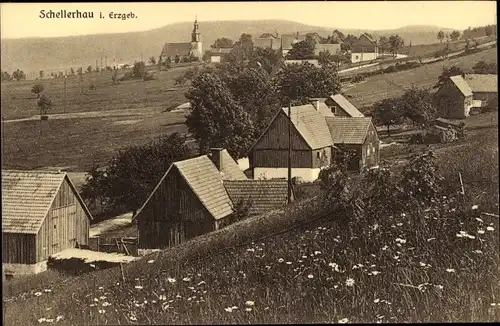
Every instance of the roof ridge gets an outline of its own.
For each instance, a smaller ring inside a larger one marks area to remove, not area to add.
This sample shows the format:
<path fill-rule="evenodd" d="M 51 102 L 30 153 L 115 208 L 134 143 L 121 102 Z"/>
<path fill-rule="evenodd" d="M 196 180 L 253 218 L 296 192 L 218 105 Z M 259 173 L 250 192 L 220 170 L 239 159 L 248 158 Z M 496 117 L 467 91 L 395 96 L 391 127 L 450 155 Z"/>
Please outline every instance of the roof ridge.
<path fill-rule="evenodd" d="M 37 173 L 56 174 L 66 174 L 67 172 L 68 171 L 52 170 L 28 170 L 10 169 L 2 169 L 2 172 L 9 172 L 28 173 Z"/>

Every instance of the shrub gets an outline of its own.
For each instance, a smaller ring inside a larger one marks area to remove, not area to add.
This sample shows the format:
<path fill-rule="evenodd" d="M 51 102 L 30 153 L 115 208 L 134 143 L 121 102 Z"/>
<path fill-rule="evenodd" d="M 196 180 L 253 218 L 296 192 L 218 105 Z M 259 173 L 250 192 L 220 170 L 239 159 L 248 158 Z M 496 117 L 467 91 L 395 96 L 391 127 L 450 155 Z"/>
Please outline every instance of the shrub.
<path fill-rule="evenodd" d="M 355 76 L 354 76 L 352 80 L 353 83 L 358 83 L 365 80 L 365 78 L 363 74 L 359 74 Z"/>

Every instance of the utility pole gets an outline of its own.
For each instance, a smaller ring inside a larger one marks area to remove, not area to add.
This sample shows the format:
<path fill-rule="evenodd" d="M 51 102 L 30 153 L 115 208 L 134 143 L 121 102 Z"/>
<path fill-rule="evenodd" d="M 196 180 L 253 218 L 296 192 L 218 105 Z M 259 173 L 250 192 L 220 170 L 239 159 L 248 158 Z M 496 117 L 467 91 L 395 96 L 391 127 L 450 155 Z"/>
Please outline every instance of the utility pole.
<path fill-rule="evenodd" d="M 288 113 L 289 120 L 288 127 L 288 178 L 288 183 L 287 200 L 288 204 L 290 204 L 292 200 L 292 173 L 291 160 L 291 138 L 292 140 L 291 133 L 291 126 L 292 122 L 291 117 L 291 101 L 289 102 Z"/>

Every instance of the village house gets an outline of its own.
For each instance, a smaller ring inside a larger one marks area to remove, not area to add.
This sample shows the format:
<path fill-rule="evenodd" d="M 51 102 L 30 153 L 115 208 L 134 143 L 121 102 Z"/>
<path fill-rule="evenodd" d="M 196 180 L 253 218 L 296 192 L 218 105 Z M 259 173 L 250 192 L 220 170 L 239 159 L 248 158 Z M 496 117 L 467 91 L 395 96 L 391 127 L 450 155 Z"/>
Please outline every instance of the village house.
<path fill-rule="evenodd" d="M 451 76 L 439 89 L 435 94 L 435 98 L 438 114 L 440 117 L 461 119 L 467 117 L 473 104 L 473 94 L 469 85 L 461 75 Z"/>
<path fill-rule="evenodd" d="M 478 107 L 492 109 L 498 109 L 498 79 L 496 74 L 467 74 L 465 77 L 465 81 L 469 86 L 472 92 L 474 102 L 479 101 L 479 103 L 473 104 L 473 107 Z"/>
<path fill-rule="evenodd" d="M 288 127 L 291 126 L 291 169 L 292 177 L 308 182 L 312 182 L 318 178 L 320 170 L 343 157 L 344 153 L 348 151 L 356 153 L 350 168 L 356 170 L 378 166 L 379 158 L 379 141 L 377 132 L 371 118 L 359 117 L 335 117 L 329 107 L 320 99 L 311 99 L 312 104 L 291 107 L 291 117 L 288 116 L 288 108 L 284 108 L 277 113 L 263 133 L 249 151 L 250 168 L 254 179 L 265 179 L 286 178 L 288 173 L 288 159 L 289 141 Z"/>
<path fill-rule="evenodd" d="M 379 55 L 377 42 L 368 34 L 364 33 L 352 44 L 351 49 L 351 62 L 356 63 L 365 61 L 369 61 L 377 59 L 378 55 Z"/>
<path fill-rule="evenodd" d="M 89 234 L 89 224 L 92 217 L 66 172 L 2 170 L 2 264 L 5 275 L 29 274 L 38 273 L 46 270 L 48 257 L 66 249 L 88 244 Z"/>
<path fill-rule="evenodd" d="M 232 48 L 233 47 L 227 47 L 223 48 L 216 48 L 211 50 L 210 53 L 210 62 L 213 63 L 218 63 L 222 62 L 227 55 L 231 52 Z"/>
<path fill-rule="evenodd" d="M 328 51 L 331 55 L 335 55 L 340 53 L 341 51 L 341 47 L 340 43 L 336 44 L 323 44 L 317 43 L 315 46 L 314 52 L 317 57 L 321 52 L 326 51 Z"/>
<path fill-rule="evenodd" d="M 265 33 L 260 36 L 253 41 L 255 47 L 264 48 L 270 48 L 274 50 L 280 50 L 281 48 L 281 38 L 280 34 L 278 32 L 274 33 Z"/>
<path fill-rule="evenodd" d="M 164 62 L 170 58 L 171 63 L 175 61 L 177 55 L 181 61 L 192 56 L 196 57 L 201 61 L 203 54 L 201 38 L 201 34 L 199 30 L 199 25 L 196 18 L 194 22 L 194 27 L 191 36 L 191 42 L 181 43 L 166 43 L 163 48 L 158 59 L 162 62 Z"/>
<path fill-rule="evenodd" d="M 335 94 L 326 99 L 324 103 L 330 107 L 335 116 L 344 117 L 364 117 L 364 115 L 351 103 L 341 94 Z"/>
<path fill-rule="evenodd" d="M 287 202 L 287 180 L 259 182 L 255 180 L 249 180 L 226 150 L 214 147 L 211 151 L 210 156 L 206 155 L 173 163 L 159 182 L 134 218 L 138 225 L 139 249 L 160 249 L 179 244 L 197 236 L 223 228 L 233 222 L 235 216 L 239 213 L 238 208 L 240 204 L 250 204 L 249 214 L 261 214 L 273 209 L 282 208 Z"/>

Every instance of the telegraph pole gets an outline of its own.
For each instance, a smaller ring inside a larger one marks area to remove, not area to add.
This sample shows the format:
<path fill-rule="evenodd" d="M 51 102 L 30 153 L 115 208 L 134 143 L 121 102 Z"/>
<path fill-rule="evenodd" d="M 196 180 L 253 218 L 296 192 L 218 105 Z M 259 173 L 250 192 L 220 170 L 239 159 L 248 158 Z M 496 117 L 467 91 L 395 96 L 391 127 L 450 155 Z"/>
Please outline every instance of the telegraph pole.
<path fill-rule="evenodd" d="M 291 133 L 291 126 L 292 122 L 291 117 L 291 101 L 289 102 L 288 113 L 289 120 L 288 127 L 288 178 L 288 183 L 287 200 L 288 204 L 290 204 L 292 200 L 292 182 L 291 153 L 291 138 L 292 140 Z"/>

